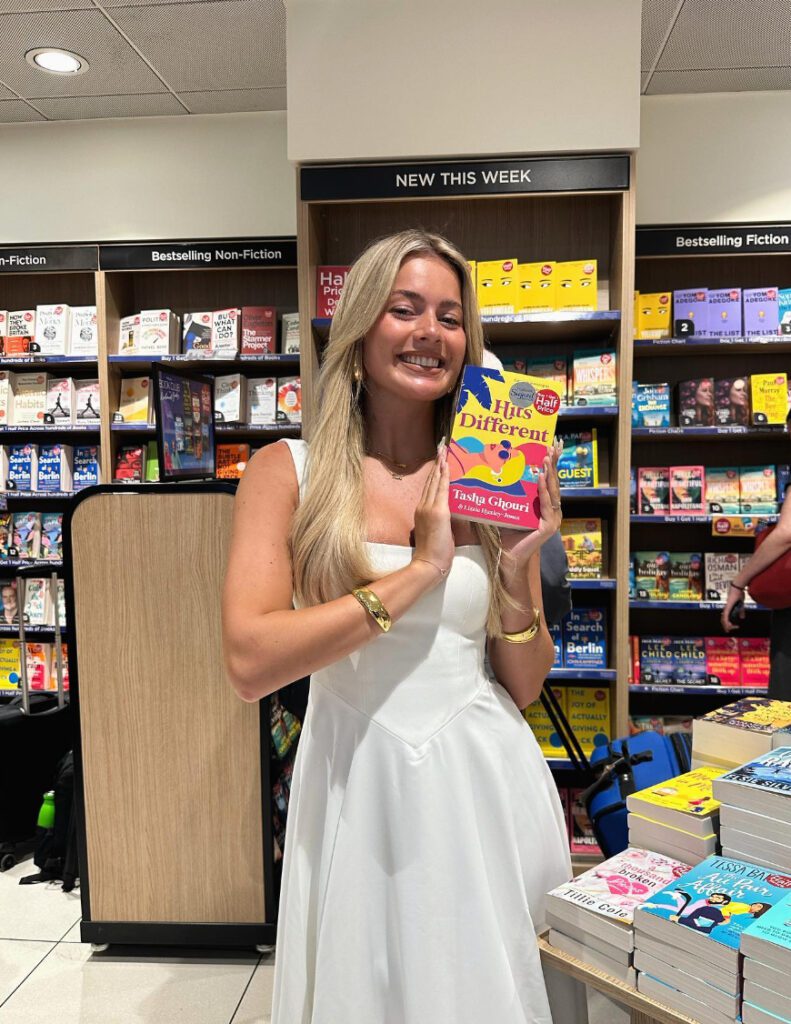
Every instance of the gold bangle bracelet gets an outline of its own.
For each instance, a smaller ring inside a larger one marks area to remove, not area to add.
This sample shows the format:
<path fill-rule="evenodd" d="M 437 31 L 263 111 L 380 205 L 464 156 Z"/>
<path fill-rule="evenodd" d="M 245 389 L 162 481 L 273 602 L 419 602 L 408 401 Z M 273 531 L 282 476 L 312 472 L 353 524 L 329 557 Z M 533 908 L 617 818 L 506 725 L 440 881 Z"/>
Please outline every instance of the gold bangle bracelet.
<path fill-rule="evenodd" d="M 539 608 L 534 608 L 534 619 L 530 626 L 524 631 L 515 633 L 502 633 L 502 639 L 509 643 L 516 644 L 526 643 L 532 641 L 538 634 L 540 630 L 541 620 Z"/>
<path fill-rule="evenodd" d="M 387 633 L 393 624 L 390 615 L 378 597 L 369 588 L 361 587 L 353 590 L 352 594 L 362 606 L 371 616 L 383 632 Z"/>

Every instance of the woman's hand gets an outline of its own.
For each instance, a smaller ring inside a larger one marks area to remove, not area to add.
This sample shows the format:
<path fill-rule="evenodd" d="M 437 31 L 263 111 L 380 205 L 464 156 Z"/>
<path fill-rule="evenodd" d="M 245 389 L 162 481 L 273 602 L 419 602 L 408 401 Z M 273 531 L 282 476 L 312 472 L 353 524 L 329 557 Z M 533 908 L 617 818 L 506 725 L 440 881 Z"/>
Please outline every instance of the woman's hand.
<path fill-rule="evenodd" d="M 727 599 L 721 615 L 721 624 L 725 633 L 730 633 L 739 628 L 738 625 L 731 623 L 729 617 L 732 610 L 736 604 L 744 599 L 744 592 L 734 586 L 729 586 Z M 746 615 L 743 605 L 739 612 L 739 619 L 744 620 Z"/>
<path fill-rule="evenodd" d="M 455 551 L 455 541 L 451 526 L 451 519 L 449 507 L 449 470 L 447 464 L 447 449 L 443 442 L 438 451 L 437 458 L 426 480 L 422 494 L 415 511 L 415 525 L 414 530 L 415 546 L 414 557 L 430 562 L 443 574 L 451 568 Z"/>
<path fill-rule="evenodd" d="M 513 571 L 520 571 L 526 567 L 531 556 L 555 533 L 559 530 L 562 518 L 559 480 L 557 470 L 559 451 L 557 445 L 553 445 L 545 458 L 538 482 L 538 490 L 540 517 L 538 528 L 530 532 L 501 528 L 500 535 L 503 550 L 511 555 L 514 562 Z"/>

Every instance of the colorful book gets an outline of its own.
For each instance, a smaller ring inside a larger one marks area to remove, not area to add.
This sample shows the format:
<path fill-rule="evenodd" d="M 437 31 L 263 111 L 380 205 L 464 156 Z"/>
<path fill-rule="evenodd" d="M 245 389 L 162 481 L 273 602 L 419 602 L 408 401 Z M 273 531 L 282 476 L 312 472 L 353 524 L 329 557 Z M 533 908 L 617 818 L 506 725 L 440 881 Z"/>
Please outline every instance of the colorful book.
<path fill-rule="evenodd" d="M 791 743 L 791 702 L 773 700 L 766 697 L 749 697 L 710 712 L 695 720 L 693 727 L 693 759 L 700 763 L 735 767 L 763 754 Z"/>
<path fill-rule="evenodd" d="M 568 563 L 568 577 L 573 578 L 601 578 L 603 569 L 604 545 L 604 525 L 601 518 L 591 518 L 587 519 L 569 518 L 561 523 L 561 536 Z"/>
<path fill-rule="evenodd" d="M 42 512 L 41 517 L 41 557 L 45 559 L 58 560 L 62 559 L 62 532 L 63 512 Z"/>
<path fill-rule="evenodd" d="M 153 440 L 146 443 L 145 457 L 144 478 L 145 482 L 159 482 L 160 478 L 158 451 L 158 443 Z"/>
<path fill-rule="evenodd" d="M 788 390 L 788 376 L 786 372 L 775 372 L 773 373 L 754 374 L 750 376 L 751 396 L 752 422 L 757 425 L 784 425 L 789 411 Z"/>
<path fill-rule="evenodd" d="M 73 469 L 73 458 L 71 446 L 57 444 L 39 445 L 37 489 L 41 492 L 54 493 L 62 491 L 67 492 L 72 489 Z"/>
<path fill-rule="evenodd" d="M 50 624 L 50 608 L 49 581 L 45 578 L 28 578 L 25 582 L 24 620 L 27 625 L 34 626 L 45 626 Z"/>
<path fill-rule="evenodd" d="M 504 363 L 506 369 L 529 376 L 554 381 L 559 385 L 560 390 L 561 404 L 566 406 L 569 396 L 568 367 L 566 357 L 556 357 L 552 359 L 532 359 L 522 360 L 514 359 L 510 361 L 511 365 Z"/>
<path fill-rule="evenodd" d="M 702 601 L 704 594 L 704 556 L 702 552 L 670 552 L 669 599 L 676 601 Z"/>
<path fill-rule="evenodd" d="M 675 656 L 673 638 L 668 636 L 643 636 L 639 638 L 640 678 L 641 685 L 675 685 Z"/>
<path fill-rule="evenodd" d="M 705 467 L 705 484 L 706 506 L 709 513 L 736 514 L 740 513 L 740 494 L 739 471 L 738 467 Z"/>
<path fill-rule="evenodd" d="M 277 321 L 275 308 L 270 306 L 243 306 L 241 310 L 241 355 L 260 355 L 275 353 Z"/>
<path fill-rule="evenodd" d="M 737 687 L 741 685 L 739 647 L 737 638 L 733 636 L 704 637 L 704 643 L 706 655 L 706 675 L 708 684 L 726 687 Z"/>
<path fill-rule="evenodd" d="M 715 380 L 715 425 L 737 425 L 746 426 L 750 424 L 750 403 L 749 376 L 740 376 L 733 378 L 723 378 Z"/>
<path fill-rule="evenodd" d="M 741 935 L 755 920 L 788 895 L 791 877 L 748 862 L 716 856 L 711 856 L 652 896 L 634 912 L 635 930 L 664 941 L 670 946 L 700 956 L 703 962 L 737 971 Z"/>
<path fill-rule="evenodd" d="M 347 278 L 350 266 L 318 266 L 316 280 L 316 317 L 321 318 L 330 318 L 334 315 L 342 290 Z"/>
<path fill-rule="evenodd" d="M 771 817 L 777 822 L 791 823 L 791 745 L 769 751 L 723 775 L 713 784 L 713 795 L 724 804 Z"/>
<path fill-rule="evenodd" d="M 576 736 L 585 754 L 590 757 L 596 747 L 606 745 L 611 738 L 610 703 L 609 689 L 602 687 L 592 687 L 578 686 L 567 688 L 566 700 L 567 704 L 566 712 L 569 724 Z"/>
<path fill-rule="evenodd" d="M 741 564 L 739 554 L 731 552 L 706 552 L 704 557 L 705 575 L 705 588 L 706 600 L 714 602 L 725 602 L 731 582 L 740 571 Z"/>
<path fill-rule="evenodd" d="M 708 288 L 692 288 L 690 289 L 677 290 L 673 292 L 673 316 L 674 322 L 687 321 L 687 329 L 683 332 L 683 336 L 706 337 L 708 332 Z"/>
<path fill-rule="evenodd" d="M 277 423 L 297 425 L 301 425 L 302 419 L 301 392 L 301 377 L 295 377 L 278 378 L 277 401 Z"/>
<path fill-rule="evenodd" d="M 153 421 L 153 398 L 152 379 L 146 376 L 124 378 L 120 383 L 118 415 L 123 423 L 138 423 L 147 424 Z"/>
<path fill-rule="evenodd" d="M 529 725 L 543 755 L 548 758 L 566 758 L 567 754 L 561 740 L 540 700 L 537 700 L 523 711 L 523 715 Z M 565 714 L 567 707 L 565 688 L 559 687 L 553 687 L 553 692 L 561 708 Z"/>
<path fill-rule="evenodd" d="M 218 444 L 216 448 L 216 478 L 221 479 L 241 479 L 250 457 L 250 444 Z"/>
<path fill-rule="evenodd" d="M 632 395 L 632 427 L 670 427 L 671 407 L 671 391 L 669 383 L 641 383 L 634 381 Z"/>
<path fill-rule="evenodd" d="M 781 971 L 787 976 L 789 963 L 791 963 L 791 893 L 784 897 L 747 927 L 741 935 L 740 950 L 743 955 Z"/>
<path fill-rule="evenodd" d="M 641 600 L 668 600 L 670 593 L 670 579 L 671 557 L 669 552 L 663 551 L 638 551 L 633 554 L 635 562 L 635 582 L 637 598 Z"/>
<path fill-rule="evenodd" d="M 572 405 L 577 406 L 617 406 L 617 378 L 616 355 L 613 350 L 599 351 L 582 350 L 573 352 L 573 390 Z"/>
<path fill-rule="evenodd" d="M 21 683 L 21 669 L 19 653 L 19 641 L 3 638 L 0 642 L 0 690 L 18 690 Z"/>
<path fill-rule="evenodd" d="M 702 516 L 706 514 L 705 489 L 705 470 L 703 466 L 670 466 L 670 514 Z"/>
<path fill-rule="evenodd" d="M 90 446 L 75 446 L 73 450 L 73 488 L 76 492 L 89 486 L 97 486 L 101 480 L 99 446 L 88 445 Z"/>
<path fill-rule="evenodd" d="M 639 814 L 653 821 L 690 832 L 704 837 L 713 831 L 712 824 L 719 816 L 720 802 L 712 794 L 712 782 L 723 774 L 723 769 L 705 766 L 626 796 L 628 811 Z"/>
<path fill-rule="evenodd" d="M 637 511 L 640 515 L 669 514 L 670 510 L 670 474 L 669 467 L 640 467 L 637 471 Z"/>
<path fill-rule="evenodd" d="M 37 512 L 20 512 L 13 515 L 13 546 L 16 552 L 15 557 L 22 559 L 35 559 L 40 556 L 41 536 L 41 514 Z"/>
<path fill-rule="evenodd" d="M 740 511 L 748 513 L 775 514 L 778 510 L 775 465 L 741 467 L 739 475 L 740 487 Z"/>
<path fill-rule="evenodd" d="M 705 643 L 703 637 L 674 637 L 672 642 L 674 663 L 673 667 L 675 684 L 681 686 L 707 686 L 706 657 Z"/>
<path fill-rule="evenodd" d="M 561 488 L 568 487 L 582 487 L 591 488 L 599 486 L 598 461 L 598 438 L 596 428 L 568 433 L 557 433 L 564 447 L 558 459 L 557 469 Z"/>
<path fill-rule="evenodd" d="M 603 669 L 607 667 L 607 611 L 605 607 L 584 608 L 572 609 L 562 622 L 563 640 L 563 658 L 565 667 L 572 668 Z"/>
<path fill-rule="evenodd" d="M 38 489 L 38 453 L 37 446 L 29 443 L 8 446 L 8 471 L 6 484 L 9 490 L 20 491 L 34 491 Z"/>
<path fill-rule="evenodd" d="M 182 338 L 182 350 L 185 354 L 189 354 L 196 358 L 212 357 L 213 353 L 212 332 L 213 313 L 209 311 L 185 313 L 183 317 Z"/>
<path fill-rule="evenodd" d="M 695 426 L 715 426 L 714 403 L 714 378 L 706 377 L 679 382 L 678 387 L 678 425 L 684 427 Z"/>
<path fill-rule="evenodd" d="M 457 517 L 518 529 L 536 529 L 540 520 L 538 501 L 538 473 L 553 439 L 560 399 L 559 386 L 553 382 L 483 367 L 465 366 L 448 451 L 448 463 L 450 474 L 450 511 Z"/>
<path fill-rule="evenodd" d="M 139 444 L 132 446 L 122 446 L 117 450 L 113 479 L 119 481 L 142 482 L 144 478 L 145 448 Z"/>
<path fill-rule="evenodd" d="M 601 850 L 598 843 L 585 805 L 580 798 L 584 790 L 579 789 L 570 789 L 568 793 L 570 801 L 569 813 L 568 817 L 570 834 L 570 851 L 572 855 L 578 855 L 601 856 Z"/>
<path fill-rule="evenodd" d="M 558 290 L 556 269 L 558 265 L 553 260 L 544 262 L 520 263 L 517 268 L 518 282 L 517 313 L 531 313 L 552 311 L 557 308 Z"/>
<path fill-rule="evenodd" d="M 767 688 L 769 683 L 770 667 L 770 639 L 761 637 L 738 637 L 740 664 L 740 683 L 742 687 L 759 688 Z"/>

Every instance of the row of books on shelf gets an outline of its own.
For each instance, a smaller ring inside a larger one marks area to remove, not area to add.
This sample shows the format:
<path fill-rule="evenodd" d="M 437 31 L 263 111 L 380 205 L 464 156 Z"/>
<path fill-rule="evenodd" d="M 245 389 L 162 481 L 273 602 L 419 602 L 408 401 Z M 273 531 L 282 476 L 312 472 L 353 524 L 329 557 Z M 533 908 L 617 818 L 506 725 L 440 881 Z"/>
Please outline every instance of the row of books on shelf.
<path fill-rule="evenodd" d="M 768 464 L 757 466 L 706 467 L 702 466 L 669 466 L 631 467 L 631 513 L 642 515 L 671 515 L 704 516 L 711 514 L 730 514 L 767 515 L 776 514 L 784 499 L 786 489 L 791 481 L 791 466 L 787 464 Z"/>
<path fill-rule="evenodd" d="M 55 627 L 55 604 L 53 600 L 51 580 L 43 577 L 26 579 L 23 613 L 23 622 L 26 626 Z M 0 623 L 4 626 L 17 626 L 19 622 L 18 588 L 17 579 L 12 576 L 0 580 L 0 599 L 2 603 L 0 614 Z M 58 621 L 61 628 L 66 626 L 64 580 L 57 579 L 57 599 Z"/>
<path fill-rule="evenodd" d="M 29 689 L 36 691 L 50 691 L 58 689 L 57 678 L 57 653 L 55 644 L 49 643 L 26 642 L 25 647 L 27 676 Z M 15 692 L 21 690 L 21 668 L 20 641 L 0 637 L 0 693 Z M 68 652 L 66 643 L 61 644 L 64 690 L 68 691 L 69 687 Z"/>
<path fill-rule="evenodd" d="M 603 669 L 607 667 L 607 650 L 608 614 L 606 607 L 584 607 L 572 609 L 558 625 L 550 625 L 549 630 L 553 640 L 555 656 L 552 668 L 583 669 Z"/>
<path fill-rule="evenodd" d="M 788 374 L 784 371 L 774 371 L 769 373 L 735 376 L 724 378 L 703 377 L 679 382 L 676 388 L 676 403 L 673 402 L 673 387 L 669 382 L 647 383 L 632 381 L 632 426 L 637 428 L 678 426 L 683 427 L 703 427 L 736 425 L 749 426 L 781 425 L 785 423 L 790 404 Z"/>
<path fill-rule="evenodd" d="M 119 446 L 116 455 L 113 476 L 113 481 L 138 482 L 156 482 L 160 481 L 158 450 L 157 441 L 151 441 L 146 444 L 128 445 Z M 220 479 L 241 479 L 249 459 L 263 446 L 253 447 L 248 444 L 223 443 L 215 445 L 215 478 Z"/>
<path fill-rule="evenodd" d="M 598 307 L 598 265 L 596 259 L 572 261 L 555 261 L 521 262 L 515 258 L 481 261 L 467 261 L 482 315 L 506 315 L 558 311 L 596 311 Z M 341 265 L 317 266 L 316 285 L 316 315 L 320 318 L 333 317 L 350 267 Z"/>
<path fill-rule="evenodd" d="M 301 425 L 301 377 L 295 376 L 246 378 L 243 374 L 227 374 L 214 377 L 214 422 L 245 425 Z M 118 409 L 113 418 L 115 422 L 152 425 L 155 421 L 155 407 L 153 379 L 147 376 L 125 377 L 120 381 Z"/>
<path fill-rule="evenodd" d="M 100 395 L 98 378 L 78 379 L 70 377 L 59 377 L 42 372 L 20 373 L 4 370 L 0 374 L 0 425 L 53 427 L 82 423 L 98 423 L 100 416 Z"/>
<path fill-rule="evenodd" d="M 527 358 L 526 356 L 503 353 L 501 361 L 505 370 L 553 381 L 559 386 L 559 393 L 562 406 L 617 406 L 617 356 L 613 349 L 584 349 L 575 352 L 568 358 L 563 356 Z"/>
<path fill-rule="evenodd" d="M 703 1024 L 731 1024 L 738 1020 L 768 1024 L 787 1021 L 791 997 L 791 981 L 787 969 L 791 944 L 791 704 L 760 699 L 739 701 L 693 722 L 693 770 L 627 796 L 629 847 L 548 894 L 547 902 L 548 941 L 555 946 Z"/>
<path fill-rule="evenodd" d="M 611 707 L 609 690 L 605 687 L 575 686 L 553 687 L 554 693 L 585 754 L 590 756 L 597 746 L 605 745 L 610 741 L 611 729 Z M 540 701 L 536 701 L 523 711 L 544 757 L 565 759 L 567 755 L 561 739 Z"/>
<path fill-rule="evenodd" d="M 659 339 L 673 336 L 726 337 L 777 336 L 782 330 L 782 325 L 791 323 L 791 288 L 768 286 L 755 288 L 690 288 L 673 291 L 647 293 L 636 291 L 634 296 L 635 330 L 638 339 Z"/>
<path fill-rule="evenodd" d="M 98 339 L 96 306 L 71 306 L 65 303 L 56 303 L 23 310 L 8 311 L 0 310 L 0 355 L 15 357 L 33 354 L 48 355 L 70 355 L 96 358 L 98 354 Z"/>
<path fill-rule="evenodd" d="M 697 602 L 701 601 L 722 602 L 726 600 L 730 584 L 750 557 L 748 553 L 720 552 L 635 551 L 630 557 L 629 595 L 631 599 L 655 601 L 680 601 Z M 748 591 L 744 595 L 745 604 L 755 604 Z"/>
<path fill-rule="evenodd" d="M 52 493 L 76 491 L 99 483 L 99 446 L 90 445 L 36 444 L 0 445 L 0 488 L 6 492 L 29 492 Z"/>
<path fill-rule="evenodd" d="M 629 685 L 737 687 L 768 688 L 770 669 L 770 642 L 768 638 L 758 637 L 710 636 L 670 636 L 645 635 L 629 637 L 631 651 Z"/>
<path fill-rule="evenodd" d="M 273 306 L 244 306 L 212 311 L 185 312 L 180 316 L 171 309 L 144 310 L 124 317 L 120 321 L 117 348 L 118 355 L 143 356 L 186 354 L 198 359 L 235 359 L 238 355 L 257 356 L 279 352 L 290 354 L 299 354 L 299 314 L 294 312 L 279 315 Z M 278 320 L 280 320 L 280 341 L 278 347 Z"/>
<path fill-rule="evenodd" d="M 62 512 L 44 512 L 27 511 L 13 513 L 0 511 L 0 560 L 17 559 L 43 559 L 58 561 L 62 558 Z"/>

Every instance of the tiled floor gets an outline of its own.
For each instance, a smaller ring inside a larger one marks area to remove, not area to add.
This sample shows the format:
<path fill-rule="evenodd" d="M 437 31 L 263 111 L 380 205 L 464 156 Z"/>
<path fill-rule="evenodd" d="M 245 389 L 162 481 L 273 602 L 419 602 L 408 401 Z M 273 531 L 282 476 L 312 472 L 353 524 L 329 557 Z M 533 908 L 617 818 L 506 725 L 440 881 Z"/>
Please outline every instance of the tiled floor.
<path fill-rule="evenodd" d="M 65 894 L 58 885 L 18 886 L 19 877 L 36 872 L 31 859 L 0 875 L 0 1024 L 41 1024 L 46 1021 L 70 1024 L 269 1024 L 274 955 L 229 951 L 191 951 L 125 947 L 122 955 L 113 947 L 102 953 L 92 953 L 91 945 L 79 942 L 80 892 Z M 629 1016 L 609 1002 L 595 995 L 590 997 L 590 1024 L 626 1024 Z"/>

